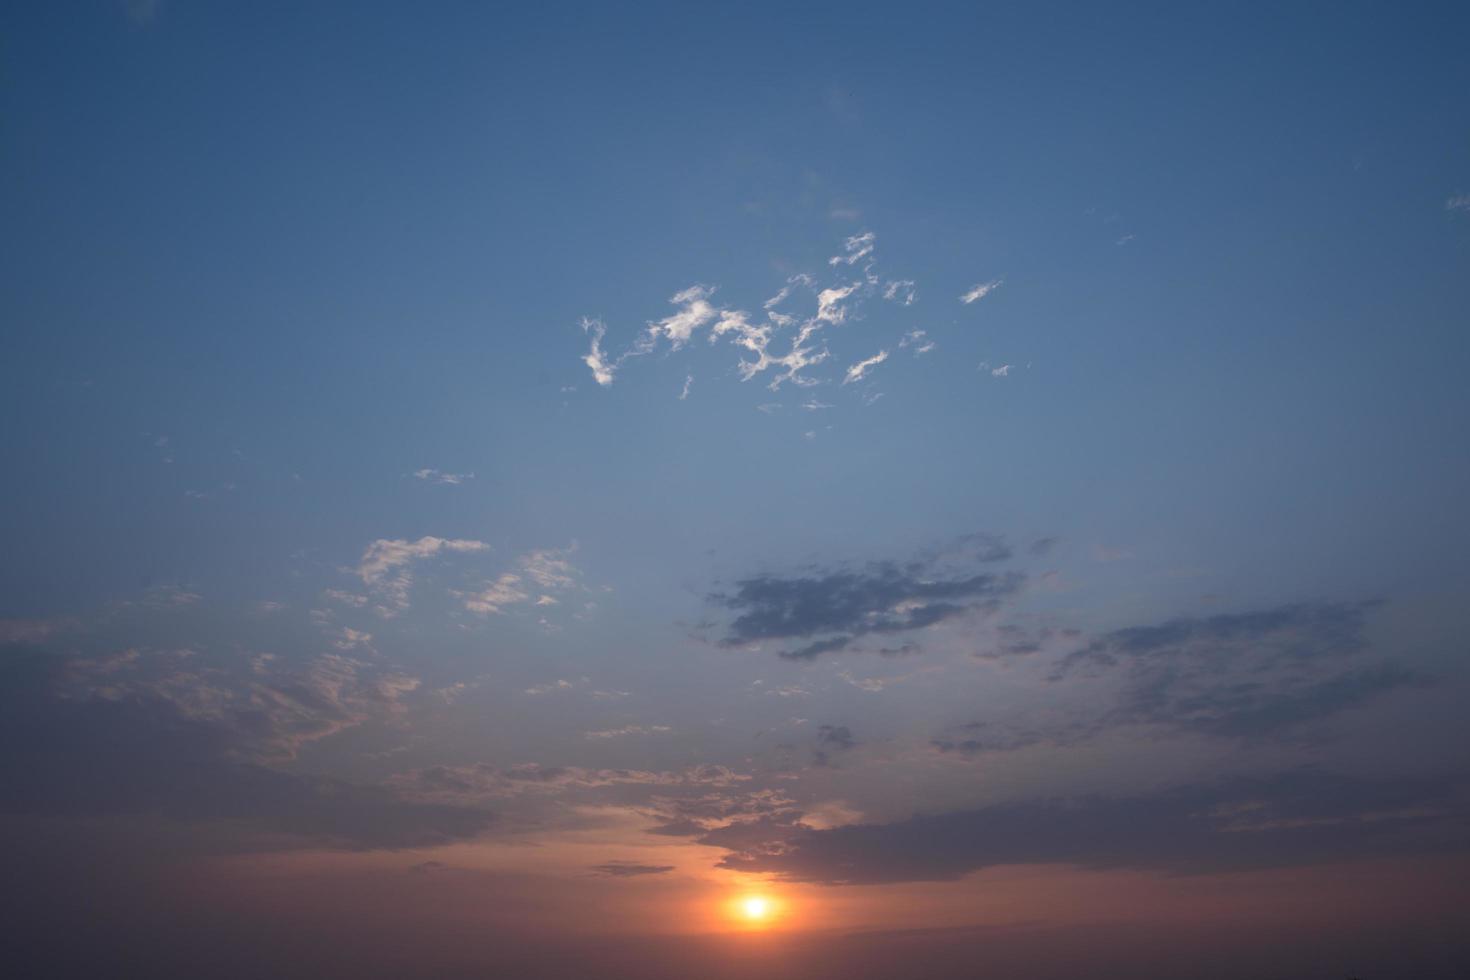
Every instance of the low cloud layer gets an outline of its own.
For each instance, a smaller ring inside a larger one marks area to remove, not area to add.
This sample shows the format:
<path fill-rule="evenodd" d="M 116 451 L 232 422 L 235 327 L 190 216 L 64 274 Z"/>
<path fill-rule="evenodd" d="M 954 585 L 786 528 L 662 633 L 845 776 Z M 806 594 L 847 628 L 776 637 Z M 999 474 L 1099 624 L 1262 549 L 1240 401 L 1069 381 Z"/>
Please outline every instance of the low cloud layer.
<path fill-rule="evenodd" d="M 249 761 L 255 745 L 279 741 L 267 733 L 282 720 L 267 711 L 228 718 L 191 710 L 175 697 L 139 686 L 122 693 L 76 693 L 65 664 L 52 657 L 37 655 L 9 659 L 0 678 L 0 770 L 8 774 L 0 784 L 0 811 L 11 814 L 83 817 L 134 817 L 230 828 L 230 849 L 278 849 L 292 842 L 353 849 L 421 847 L 472 837 L 491 824 L 491 814 L 481 809 L 405 800 L 388 788 L 284 771 Z M 302 696 L 301 710 L 337 711 L 310 693 L 280 689 L 282 697 Z"/>
<path fill-rule="evenodd" d="M 1292 604 L 1271 609 L 1203 618 L 1181 618 L 1154 625 L 1121 629 L 1101 636 L 1062 659 L 1050 676 L 1054 682 L 1080 678 L 1118 679 L 1122 685 L 1121 699 L 1106 723 L 1166 724 L 1214 735 L 1249 736 L 1266 734 L 1341 711 L 1421 680 L 1403 666 L 1366 658 L 1366 620 L 1378 602 Z"/>
<path fill-rule="evenodd" d="M 745 828 L 744 835 L 710 833 L 701 840 L 732 850 L 721 866 L 742 872 L 773 874 L 785 880 L 829 884 L 953 880 L 983 868 L 1014 864 L 1069 864 L 1091 869 L 1133 868 L 1184 874 L 1256 869 L 1405 854 L 1446 853 L 1470 845 L 1466 780 L 1363 779 L 1304 769 L 1273 776 L 1183 787 L 1147 796 L 1021 802 L 881 824 L 858 824 L 816 831 L 796 821 Z"/>

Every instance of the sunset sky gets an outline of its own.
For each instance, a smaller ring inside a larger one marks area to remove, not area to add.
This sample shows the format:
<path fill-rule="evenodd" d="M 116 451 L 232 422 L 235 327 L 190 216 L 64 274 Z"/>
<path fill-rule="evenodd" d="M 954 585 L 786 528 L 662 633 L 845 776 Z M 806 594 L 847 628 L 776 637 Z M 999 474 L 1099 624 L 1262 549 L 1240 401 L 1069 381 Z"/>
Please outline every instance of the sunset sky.
<path fill-rule="evenodd" d="M 9 3 L 0 17 L 0 795 L 0 907 L 17 976 L 672 978 L 1462 977 L 1470 973 L 1470 339 L 1470 8 L 1463 4 L 236 4 L 203 0 Z"/>

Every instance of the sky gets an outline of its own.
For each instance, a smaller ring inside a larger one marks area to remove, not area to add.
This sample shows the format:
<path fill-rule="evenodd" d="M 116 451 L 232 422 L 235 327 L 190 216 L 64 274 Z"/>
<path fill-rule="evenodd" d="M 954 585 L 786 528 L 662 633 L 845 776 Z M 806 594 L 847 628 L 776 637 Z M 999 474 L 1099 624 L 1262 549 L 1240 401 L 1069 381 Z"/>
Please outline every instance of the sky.
<path fill-rule="evenodd" d="M 1470 648 L 1470 384 L 1470 73 L 1465 5 L 679 4 L 228 4 L 195 0 L 10 4 L 0 15 L 0 797 L 9 960 L 30 976 L 805 977 L 1460 977 L 1470 970 Z"/>

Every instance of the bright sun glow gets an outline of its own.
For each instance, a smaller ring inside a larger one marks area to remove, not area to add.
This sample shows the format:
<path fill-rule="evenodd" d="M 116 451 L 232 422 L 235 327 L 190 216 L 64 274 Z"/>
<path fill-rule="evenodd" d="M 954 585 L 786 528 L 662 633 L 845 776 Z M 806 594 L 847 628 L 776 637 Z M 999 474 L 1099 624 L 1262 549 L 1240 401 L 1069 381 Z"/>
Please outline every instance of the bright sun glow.
<path fill-rule="evenodd" d="M 771 913 L 771 904 L 768 899 L 757 896 L 753 896 L 744 899 L 741 904 L 741 911 L 747 919 L 756 921 L 765 919 Z"/>

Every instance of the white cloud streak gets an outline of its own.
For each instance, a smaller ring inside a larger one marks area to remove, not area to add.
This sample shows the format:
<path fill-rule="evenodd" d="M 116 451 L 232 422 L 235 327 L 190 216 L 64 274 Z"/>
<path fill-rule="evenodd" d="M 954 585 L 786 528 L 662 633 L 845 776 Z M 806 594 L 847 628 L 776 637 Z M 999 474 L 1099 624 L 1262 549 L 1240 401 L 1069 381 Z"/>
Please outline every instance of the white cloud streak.
<path fill-rule="evenodd" d="M 887 350 L 880 350 L 876 355 L 853 364 L 847 371 L 842 384 L 845 385 L 862 380 L 873 368 L 887 359 L 889 355 Z"/>
<path fill-rule="evenodd" d="M 475 473 L 458 474 L 446 472 L 432 468 L 423 468 L 413 472 L 412 476 L 420 480 L 438 484 L 453 485 L 459 485 L 470 480 L 474 479 Z"/>
<path fill-rule="evenodd" d="M 844 244 L 845 255 L 830 257 L 829 265 L 834 266 L 845 264 L 850 267 L 873 253 L 876 239 L 875 234 L 869 231 L 847 238 Z"/>
<path fill-rule="evenodd" d="M 915 329 L 907 332 L 900 341 L 899 348 L 912 348 L 916 357 L 933 350 L 936 346 L 935 342 L 927 339 L 926 331 Z"/>
<path fill-rule="evenodd" d="M 962 303 L 968 305 L 980 300 L 1003 284 L 1003 280 L 997 279 L 988 282 L 977 284 L 958 298 Z"/>
<path fill-rule="evenodd" d="M 917 299 L 916 283 L 912 280 L 893 280 L 886 283 L 882 295 L 885 300 L 897 302 L 906 307 L 912 305 Z"/>
<path fill-rule="evenodd" d="M 413 579 L 411 568 L 413 563 L 431 558 L 444 552 L 467 553 L 489 550 L 489 545 L 479 541 L 464 539 L 444 539 L 426 535 L 416 541 L 397 539 L 377 539 L 365 550 L 356 570 L 357 575 L 381 600 L 377 610 L 384 615 L 391 615 L 408 607 L 408 595 Z"/>
<path fill-rule="evenodd" d="M 584 317 L 581 321 L 582 329 L 591 336 L 589 352 L 581 359 L 591 370 L 595 380 L 600 386 L 610 386 L 613 382 L 616 368 L 614 364 L 609 362 L 601 345 L 606 332 L 606 327 L 602 320 Z"/>

